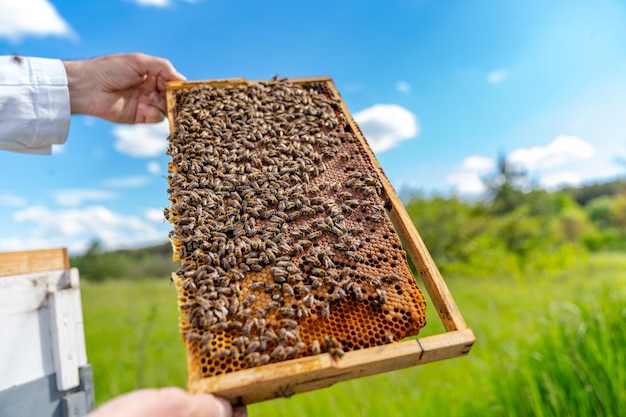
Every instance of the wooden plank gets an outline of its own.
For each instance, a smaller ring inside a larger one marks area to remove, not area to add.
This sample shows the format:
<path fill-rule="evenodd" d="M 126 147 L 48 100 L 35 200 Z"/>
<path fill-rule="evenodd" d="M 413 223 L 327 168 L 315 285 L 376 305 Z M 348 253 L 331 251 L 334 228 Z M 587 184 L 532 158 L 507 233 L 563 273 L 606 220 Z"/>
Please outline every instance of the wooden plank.
<path fill-rule="evenodd" d="M 86 363 L 86 357 L 83 332 L 83 325 L 80 290 L 76 288 L 70 288 L 63 290 L 49 293 L 50 305 L 50 317 L 53 347 L 53 356 L 55 365 L 57 384 L 57 390 L 64 391 L 76 387 L 80 383 L 79 374 L 79 368 Z"/>
<path fill-rule="evenodd" d="M 48 307 L 6 316 L 0 316 L 0 391 L 6 390 L 16 386 L 36 380 L 45 376 L 54 374 L 54 366 Z"/>
<path fill-rule="evenodd" d="M 475 340 L 470 328 L 439 335 L 348 352 L 340 359 L 335 359 L 328 353 L 286 361 L 203 379 L 190 383 L 188 389 L 192 392 L 210 392 L 227 399 L 236 404 L 249 404 L 280 397 L 288 397 L 294 394 L 324 388 L 338 382 L 372 375 L 463 355 L 467 354 Z"/>
<path fill-rule="evenodd" d="M 43 306 L 45 300 L 48 292 L 70 287 L 70 271 L 64 270 L 50 271 L 40 272 L 3 277 L 0 281 L 0 318 L 39 309 Z"/>
<path fill-rule="evenodd" d="M 50 249 L 26 251 L 6 252 L 0 253 L 0 277 L 36 272 L 58 270 L 70 268 L 68 253 L 66 248 L 55 248 Z"/>

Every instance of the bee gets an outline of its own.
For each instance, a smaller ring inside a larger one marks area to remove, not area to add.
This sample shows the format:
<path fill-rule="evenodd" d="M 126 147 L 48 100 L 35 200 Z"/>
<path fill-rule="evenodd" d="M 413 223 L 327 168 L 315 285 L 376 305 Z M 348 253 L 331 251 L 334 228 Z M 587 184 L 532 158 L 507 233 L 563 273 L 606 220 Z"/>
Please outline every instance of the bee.
<path fill-rule="evenodd" d="M 252 294 L 248 294 L 242 304 L 242 305 L 244 308 L 255 302 L 257 299 L 257 297 L 256 296 Z"/>
<path fill-rule="evenodd" d="M 214 353 L 213 357 L 217 359 L 225 358 L 231 355 L 231 353 L 230 349 L 219 349 Z"/>
<path fill-rule="evenodd" d="M 251 283 L 250 288 L 252 290 L 256 290 L 264 288 L 265 285 L 266 284 L 260 281 L 256 281 Z"/>
<path fill-rule="evenodd" d="M 322 306 L 321 314 L 324 319 L 328 318 L 330 315 L 330 304 L 327 302 L 325 302 Z"/>
<path fill-rule="evenodd" d="M 286 353 L 284 346 L 280 345 L 274 349 L 270 355 L 272 359 L 278 360 L 281 361 L 285 360 L 287 356 Z"/>
<path fill-rule="evenodd" d="M 241 347 L 247 344 L 248 344 L 249 339 L 245 336 L 240 336 L 236 338 L 235 338 L 232 343 L 234 346 Z"/>
<path fill-rule="evenodd" d="M 315 266 L 317 267 L 321 266 L 321 262 L 319 260 L 316 256 L 308 256 L 303 258 L 304 261 L 310 263 Z"/>
<path fill-rule="evenodd" d="M 305 318 L 309 317 L 309 309 L 305 306 L 301 304 L 298 304 L 297 309 L 297 316 L 300 318 Z"/>
<path fill-rule="evenodd" d="M 209 330 L 213 333 L 216 333 L 221 332 L 225 330 L 229 327 L 229 323 L 226 321 L 220 321 L 211 326 Z"/>
<path fill-rule="evenodd" d="M 302 300 L 302 301 L 306 307 L 310 308 L 314 305 L 315 301 L 315 297 L 311 294 L 307 294 Z"/>
<path fill-rule="evenodd" d="M 231 329 L 241 330 L 242 328 L 242 323 L 238 321 L 229 321 L 228 324 L 228 328 Z"/>
<path fill-rule="evenodd" d="M 369 281 L 372 286 L 373 286 L 379 291 L 378 289 L 382 286 L 382 282 L 378 279 L 373 277 L 371 277 Z"/>
<path fill-rule="evenodd" d="M 345 353 L 342 348 L 338 347 L 331 347 L 333 348 L 329 348 L 328 351 L 333 357 L 339 358 L 343 357 Z"/>
<path fill-rule="evenodd" d="M 267 313 L 273 310 L 276 310 L 280 308 L 281 304 L 281 303 L 275 301 L 271 301 L 266 304 L 264 308 L 265 313 Z"/>
<path fill-rule="evenodd" d="M 323 255 L 322 257 L 323 261 L 323 265 L 327 268 L 334 268 L 335 266 L 335 265 L 331 258 L 327 255 Z"/>
<path fill-rule="evenodd" d="M 338 300 L 342 299 L 346 297 L 346 293 L 345 292 L 340 286 L 336 286 L 333 292 L 333 296 L 334 294 Z"/>
<path fill-rule="evenodd" d="M 254 353 L 247 354 L 245 358 L 244 357 L 244 361 L 252 366 L 257 366 L 260 361 L 261 354 L 258 352 L 252 352 Z"/>
<path fill-rule="evenodd" d="M 288 275 L 288 274 L 287 270 L 281 267 L 275 266 L 277 267 L 272 267 L 270 268 L 270 272 L 275 276 L 284 276 Z"/>
<path fill-rule="evenodd" d="M 296 313 L 294 309 L 290 307 L 284 306 L 279 308 L 279 313 L 284 317 L 294 317 Z M 280 324 L 283 325 L 285 324 Z"/>
<path fill-rule="evenodd" d="M 282 283 L 282 288 L 285 293 L 290 296 L 294 296 L 294 291 L 292 287 L 288 283 L 284 283 L 283 285 Z"/>
<path fill-rule="evenodd" d="M 313 341 L 311 344 L 311 349 L 313 354 L 316 355 L 321 353 L 321 348 L 320 344 L 318 340 L 313 340 Z"/>
<path fill-rule="evenodd" d="M 355 294 L 356 299 L 361 302 L 364 298 L 363 293 L 361 288 L 355 285 L 354 285 L 352 289 L 354 294 Z"/>
<path fill-rule="evenodd" d="M 362 262 L 363 260 L 363 258 L 354 251 L 347 251 L 346 254 L 349 258 L 356 262 Z"/>
<path fill-rule="evenodd" d="M 232 293 L 232 289 L 229 287 L 220 287 L 215 290 L 219 293 L 217 294 L 226 295 L 231 295 Z"/>
<path fill-rule="evenodd" d="M 294 346 L 286 346 L 285 349 L 285 356 L 288 357 L 294 356 L 298 354 L 299 353 L 298 349 Z"/>
<path fill-rule="evenodd" d="M 379 223 L 383 221 L 384 220 L 384 216 L 380 214 L 372 214 L 370 217 L 371 220 L 377 223 Z"/>
<path fill-rule="evenodd" d="M 244 335 L 247 336 L 249 335 L 253 327 L 258 326 L 258 319 L 254 318 L 251 318 L 246 321 L 245 325 L 243 325 L 242 330 Z"/>
<path fill-rule="evenodd" d="M 376 291 L 377 294 L 380 302 L 381 304 L 385 304 L 387 300 L 387 297 L 386 299 L 387 294 L 384 290 L 377 288 Z"/>
<path fill-rule="evenodd" d="M 234 316 L 237 312 L 239 310 L 240 302 L 239 304 L 239 299 L 236 297 L 231 297 L 230 300 L 230 304 L 228 307 L 228 313 L 232 316 Z"/>
<path fill-rule="evenodd" d="M 285 328 L 281 328 L 280 330 L 279 328 L 279 335 L 282 340 L 293 339 L 291 340 L 296 340 L 298 339 L 295 333 L 289 330 L 283 329 Z"/>
<path fill-rule="evenodd" d="M 260 349 L 260 341 L 257 339 L 259 338 L 255 338 L 249 341 L 246 351 L 247 355 L 248 354 L 255 352 Z"/>
<path fill-rule="evenodd" d="M 298 325 L 297 321 L 290 319 L 282 319 L 279 321 L 279 325 L 283 327 L 293 328 L 297 328 L 298 326 Z"/>

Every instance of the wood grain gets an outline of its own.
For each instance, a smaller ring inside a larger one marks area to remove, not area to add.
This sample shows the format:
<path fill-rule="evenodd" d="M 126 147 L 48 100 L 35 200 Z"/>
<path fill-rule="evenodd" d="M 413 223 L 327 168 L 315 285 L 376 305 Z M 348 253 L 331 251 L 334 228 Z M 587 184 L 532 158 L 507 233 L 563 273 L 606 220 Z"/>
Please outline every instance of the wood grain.
<path fill-rule="evenodd" d="M 26 251 L 6 252 L 0 253 L 0 277 L 31 273 L 36 272 L 70 269 L 69 257 L 66 248 L 54 248 L 50 249 Z"/>

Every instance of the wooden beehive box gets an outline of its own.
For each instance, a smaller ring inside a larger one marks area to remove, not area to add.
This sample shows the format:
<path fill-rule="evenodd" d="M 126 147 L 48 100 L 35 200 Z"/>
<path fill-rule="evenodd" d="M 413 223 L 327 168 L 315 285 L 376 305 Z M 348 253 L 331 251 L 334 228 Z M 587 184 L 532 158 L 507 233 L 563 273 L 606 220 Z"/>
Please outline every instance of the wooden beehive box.
<path fill-rule="evenodd" d="M 0 253 L 0 342 L 0 416 L 41 416 L 54 417 L 87 415 L 94 407 L 93 381 L 91 367 L 87 361 L 78 270 L 70 267 L 67 250 L 63 248 Z"/>
<path fill-rule="evenodd" d="M 346 352 L 344 356 L 339 358 L 328 353 L 313 355 L 231 372 L 207 378 L 189 377 L 188 388 L 190 392 L 209 392 L 226 398 L 235 404 L 248 404 L 278 397 L 287 397 L 296 393 L 327 387 L 337 382 L 464 355 L 470 351 L 475 339 L 471 330 L 467 326 L 435 264 L 409 216 L 349 112 L 330 77 L 288 79 L 290 83 L 301 85 L 313 83 L 324 85 L 324 90 L 340 103 L 340 111 L 347 120 L 352 134 L 357 138 L 370 160 L 382 186 L 382 196 L 387 203 L 387 213 L 406 252 L 419 272 L 419 276 L 446 330 L 443 334 L 402 341 Z M 168 119 L 173 133 L 177 112 L 176 91 L 206 85 L 218 87 L 244 85 L 253 85 L 260 82 L 240 79 L 169 82 L 167 88 Z"/>

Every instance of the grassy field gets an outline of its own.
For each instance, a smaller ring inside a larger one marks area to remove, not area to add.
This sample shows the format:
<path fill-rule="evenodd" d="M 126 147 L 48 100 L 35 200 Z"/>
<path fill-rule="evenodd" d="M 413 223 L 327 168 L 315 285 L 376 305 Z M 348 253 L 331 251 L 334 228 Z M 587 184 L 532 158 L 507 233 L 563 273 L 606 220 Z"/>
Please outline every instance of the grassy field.
<path fill-rule="evenodd" d="M 587 266 L 556 276 L 545 277 L 535 276 L 516 280 L 459 278 L 449 279 L 448 284 L 465 318 L 477 337 L 477 342 L 468 356 L 338 384 L 327 389 L 249 406 L 249 416 L 381 416 L 475 416 L 496 415 L 511 416 L 618 415 L 626 404 L 626 255 L 602 254 L 591 257 Z M 97 401 L 101 403 L 111 397 L 139 387 L 175 385 L 184 386 L 185 376 L 184 352 L 177 327 L 175 290 L 165 277 L 162 281 L 112 281 L 99 284 L 82 282 L 83 304 L 89 361 L 93 365 Z M 430 310 L 430 319 L 424 334 L 442 333 L 442 325 Z"/>

